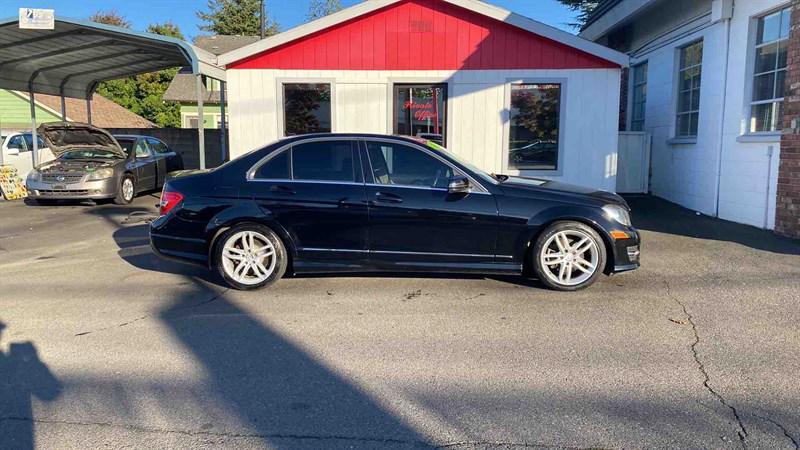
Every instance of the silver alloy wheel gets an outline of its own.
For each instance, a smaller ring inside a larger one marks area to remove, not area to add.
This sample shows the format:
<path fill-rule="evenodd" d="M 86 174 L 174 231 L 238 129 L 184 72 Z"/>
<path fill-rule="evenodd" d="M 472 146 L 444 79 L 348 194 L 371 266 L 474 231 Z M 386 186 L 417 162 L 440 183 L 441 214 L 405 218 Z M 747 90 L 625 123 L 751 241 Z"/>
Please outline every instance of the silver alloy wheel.
<path fill-rule="evenodd" d="M 224 244 L 221 257 L 223 269 L 228 276 L 237 282 L 246 285 L 255 285 L 263 282 L 273 274 L 277 262 L 276 251 L 269 239 L 259 232 L 247 230 L 236 233 L 229 237 Z"/>
<path fill-rule="evenodd" d="M 133 181 L 129 178 L 125 178 L 122 183 L 122 188 L 123 199 L 128 202 L 133 200 L 134 194 L 134 186 Z"/>
<path fill-rule="evenodd" d="M 598 265 L 600 257 L 600 251 L 594 239 L 588 234 L 579 230 L 564 230 L 556 233 L 546 241 L 539 256 L 539 263 L 543 272 L 552 282 L 565 286 L 576 286 L 590 279 L 598 269 Z"/>

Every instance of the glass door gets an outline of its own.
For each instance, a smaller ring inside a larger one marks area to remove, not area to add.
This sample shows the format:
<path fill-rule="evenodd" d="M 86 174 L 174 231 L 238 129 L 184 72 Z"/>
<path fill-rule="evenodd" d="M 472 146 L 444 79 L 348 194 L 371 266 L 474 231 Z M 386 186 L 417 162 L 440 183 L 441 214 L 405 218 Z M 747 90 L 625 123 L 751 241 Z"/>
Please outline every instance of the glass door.
<path fill-rule="evenodd" d="M 447 84 L 394 84 L 394 125 L 393 130 L 395 134 L 419 137 L 433 141 L 446 147 L 446 106 Z"/>

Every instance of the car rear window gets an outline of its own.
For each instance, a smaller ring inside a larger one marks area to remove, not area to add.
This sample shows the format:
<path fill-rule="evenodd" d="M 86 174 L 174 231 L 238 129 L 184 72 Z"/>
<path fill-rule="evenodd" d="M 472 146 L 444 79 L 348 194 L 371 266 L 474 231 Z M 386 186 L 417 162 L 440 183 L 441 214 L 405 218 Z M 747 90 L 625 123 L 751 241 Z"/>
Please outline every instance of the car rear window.
<path fill-rule="evenodd" d="M 309 142 L 296 145 L 292 147 L 292 171 L 294 180 L 325 181 L 355 182 L 355 160 L 351 141 L 320 141 L 318 142 Z"/>
<path fill-rule="evenodd" d="M 270 159 L 265 163 L 259 167 L 254 176 L 257 179 L 263 179 L 286 180 L 290 179 L 289 151 L 284 151 Z"/>

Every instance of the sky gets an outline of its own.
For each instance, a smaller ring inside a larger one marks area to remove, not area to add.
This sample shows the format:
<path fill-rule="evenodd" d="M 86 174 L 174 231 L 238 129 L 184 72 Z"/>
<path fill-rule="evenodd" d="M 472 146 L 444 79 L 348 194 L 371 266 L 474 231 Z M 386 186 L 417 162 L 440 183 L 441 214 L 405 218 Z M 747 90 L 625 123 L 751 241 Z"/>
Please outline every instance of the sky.
<path fill-rule="evenodd" d="M 0 18 L 17 17 L 19 7 L 55 9 L 55 15 L 73 18 L 86 18 L 98 11 L 115 10 L 132 22 L 134 29 L 143 31 L 149 23 L 171 21 L 177 24 L 188 39 L 207 33 L 197 29 L 200 22 L 196 16 L 196 10 L 207 10 L 207 0 L 0 0 Z M 547 24 L 571 32 L 576 31 L 567 24 L 574 22 L 575 15 L 556 0 L 488 0 L 488 2 Z M 267 10 L 269 15 L 279 23 L 281 30 L 286 30 L 304 23 L 310 0 L 267 0 Z M 342 0 L 343 6 L 351 6 L 361 0 Z"/>

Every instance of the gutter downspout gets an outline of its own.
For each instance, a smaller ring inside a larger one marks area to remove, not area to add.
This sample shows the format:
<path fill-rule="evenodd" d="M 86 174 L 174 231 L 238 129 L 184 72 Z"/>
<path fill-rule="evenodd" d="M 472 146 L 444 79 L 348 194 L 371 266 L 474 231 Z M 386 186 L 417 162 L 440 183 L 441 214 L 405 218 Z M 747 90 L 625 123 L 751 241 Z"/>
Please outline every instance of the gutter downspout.
<path fill-rule="evenodd" d="M 726 34 L 725 38 L 726 42 L 725 57 L 723 79 L 722 114 L 720 127 L 719 138 L 718 163 L 716 176 L 715 209 L 715 217 L 719 217 L 720 209 L 720 195 L 721 187 L 722 161 L 724 149 L 724 134 L 727 111 L 727 87 L 729 66 L 731 33 L 731 25 L 735 0 L 731 0 L 731 7 L 730 16 L 724 19 L 726 22 Z"/>

